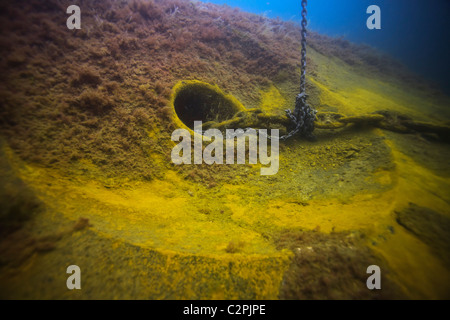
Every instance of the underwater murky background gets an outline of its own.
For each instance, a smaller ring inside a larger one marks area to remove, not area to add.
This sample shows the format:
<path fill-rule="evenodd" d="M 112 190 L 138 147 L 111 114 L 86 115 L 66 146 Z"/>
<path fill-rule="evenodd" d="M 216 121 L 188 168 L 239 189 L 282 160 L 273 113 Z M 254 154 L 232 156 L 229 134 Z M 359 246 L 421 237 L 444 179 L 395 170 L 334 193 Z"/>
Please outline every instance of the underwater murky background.
<path fill-rule="evenodd" d="M 441 59 L 448 50 L 447 30 L 437 30 L 425 45 L 421 34 L 415 33 L 411 49 L 419 44 L 422 51 L 396 59 L 373 48 L 328 35 L 333 25 L 320 23 L 323 8 L 310 1 L 311 26 L 318 28 L 308 34 L 306 90 L 309 104 L 318 111 L 313 140 L 299 136 L 280 142 L 279 171 L 275 176 L 260 176 L 261 165 L 174 165 L 171 160 L 172 132 L 179 128 L 188 129 L 190 120 L 204 120 L 217 129 L 244 127 L 291 129 L 284 110 L 293 108 L 299 89 L 301 34 L 298 23 L 272 18 L 277 10 L 262 16 L 227 6 L 185 0 L 97 1 L 2 1 L 0 5 L 0 148 L 0 298 L 5 299 L 435 299 L 450 298 L 450 188 L 450 116 L 446 60 Z M 66 25 L 68 5 L 79 4 L 82 16 L 82 30 L 69 30 Z M 370 291 L 366 285 L 369 265 L 379 265 L 382 272 L 382 290 Z M 66 283 L 69 265 L 80 266 L 82 290 L 68 290 Z M 379 1 L 386 18 L 382 33 L 389 33 L 391 14 L 401 8 Z M 299 4 L 285 1 L 279 15 L 289 21 L 285 11 L 298 16 Z M 358 42 L 354 30 L 336 29 L 336 33 Z M 340 4 L 338 13 L 355 12 L 351 1 Z M 418 59 L 433 47 L 433 59 Z M 406 23 L 406 13 L 417 9 L 411 6 L 398 18 Z M 440 24 L 439 14 L 424 30 Z M 448 12 L 448 5 L 437 1 L 443 7 L 441 13 Z M 365 25 L 365 11 L 358 18 Z M 424 62 L 411 69 L 417 59 Z M 398 38 L 399 45 L 410 39 Z M 393 32 L 388 43 L 398 35 Z"/>

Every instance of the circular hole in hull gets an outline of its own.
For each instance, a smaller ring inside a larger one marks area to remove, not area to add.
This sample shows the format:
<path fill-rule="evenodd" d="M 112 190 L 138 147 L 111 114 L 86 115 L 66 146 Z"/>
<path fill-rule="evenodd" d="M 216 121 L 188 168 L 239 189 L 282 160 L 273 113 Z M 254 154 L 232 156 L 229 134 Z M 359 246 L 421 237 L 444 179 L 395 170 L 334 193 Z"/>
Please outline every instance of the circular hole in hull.
<path fill-rule="evenodd" d="M 201 121 L 204 123 L 211 121 L 221 122 L 231 118 L 242 109 L 233 101 L 214 87 L 205 83 L 197 82 L 185 84 L 176 91 L 176 95 L 174 101 L 174 109 L 179 119 L 189 128 L 194 129 L 194 121 Z"/>

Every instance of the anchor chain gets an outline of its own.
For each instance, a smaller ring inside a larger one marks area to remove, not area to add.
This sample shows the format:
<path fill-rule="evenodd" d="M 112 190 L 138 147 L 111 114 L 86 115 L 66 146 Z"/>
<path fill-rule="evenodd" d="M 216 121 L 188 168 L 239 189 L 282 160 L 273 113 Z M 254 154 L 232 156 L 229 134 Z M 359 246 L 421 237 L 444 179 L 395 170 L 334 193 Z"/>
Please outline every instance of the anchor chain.
<path fill-rule="evenodd" d="M 321 112 L 319 113 L 307 104 L 306 85 L 306 62 L 307 12 L 306 8 L 307 4 L 307 0 L 302 0 L 302 13 L 301 32 L 302 36 L 301 45 L 301 63 L 300 92 L 296 98 L 294 113 L 288 109 L 285 116 L 270 114 L 265 114 L 262 110 L 256 109 L 250 109 L 238 113 L 232 118 L 222 122 L 211 121 L 203 125 L 207 128 L 216 128 L 222 130 L 229 128 L 243 127 L 249 129 L 255 126 L 267 126 L 269 123 L 283 125 L 287 130 L 291 129 L 287 134 L 278 138 L 280 140 L 286 140 L 299 133 L 307 138 L 311 138 L 315 127 L 319 129 L 339 129 L 351 125 L 369 126 L 400 133 L 427 133 L 437 135 L 441 140 L 450 142 L 450 126 L 447 124 L 438 124 L 416 121 L 406 116 L 390 111 L 378 111 L 371 114 L 356 116 L 346 116 L 342 114 L 331 112 Z M 269 139 L 273 138 L 266 134 Z"/>
<path fill-rule="evenodd" d="M 294 113 L 290 110 L 286 110 L 286 114 L 295 126 L 294 129 L 287 134 L 279 138 L 281 140 L 286 140 L 299 133 L 304 136 L 311 138 L 314 130 L 314 123 L 316 115 L 316 111 L 307 104 L 306 85 L 306 55 L 307 51 L 306 47 L 307 43 L 307 32 L 306 28 L 308 23 L 307 20 L 307 0 L 302 0 L 301 4 L 302 6 L 302 12 L 301 33 L 302 37 L 301 44 L 302 47 L 301 52 L 301 65 L 300 88 L 300 92 L 296 98 Z"/>
<path fill-rule="evenodd" d="M 316 115 L 317 111 L 312 108 L 307 104 L 306 85 L 306 71 L 307 63 L 306 59 L 307 47 L 307 19 L 307 0 L 302 0 L 301 4 L 302 8 L 301 14 L 302 18 L 301 25 L 301 64 L 300 87 L 300 92 L 296 97 L 294 113 L 290 110 L 285 110 L 287 118 L 291 121 L 285 126 L 292 128 L 287 134 L 278 138 L 280 140 L 286 140 L 300 133 L 303 136 L 309 138 L 313 138 L 312 132 L 314 131 L 314 123 L 316 119 Z M 235 119 L 231 119 L 225 122 L 230 125 L 242 122 L 238 114 Z M 205 124 L 208 126 L 214 126 L 213 122 Z M 245 131 L 251 129 L 251 127 L 246 127 Z M 270 139 L 274 139 L 270 135 L 266 135 Z"/>
<path fill-rule="evenodd" d="M 424 133 L 435 134 L 443 141 L 450 142 L 450 128 L 449 124 L 442 124 L 419 121 L 411 118 L 406 115 L 400 114 L 394 111 L 381 110 L 373 113 L 354 116 L 348 116 L 334 112 L 319 112 L 314 120 L 314 126 L 318 129 L 340 129 L 352 125 L 367 127 L 373 127 L 399 133 Z M 254 108 L 237 114 L 231 119 L 219 123 L 214 121 L 208 122 L 204 124 L 204 128 L 208 129 L 213 128 L 224 130 L 227 128 L 233 128 L 244 127 L 248 128 L 255 127 L 265 127 L 275 124 L 287 127 L 291 125 L 292 119 L 286 115 L 282 115 L 268 114 L 259 109 Z"/>

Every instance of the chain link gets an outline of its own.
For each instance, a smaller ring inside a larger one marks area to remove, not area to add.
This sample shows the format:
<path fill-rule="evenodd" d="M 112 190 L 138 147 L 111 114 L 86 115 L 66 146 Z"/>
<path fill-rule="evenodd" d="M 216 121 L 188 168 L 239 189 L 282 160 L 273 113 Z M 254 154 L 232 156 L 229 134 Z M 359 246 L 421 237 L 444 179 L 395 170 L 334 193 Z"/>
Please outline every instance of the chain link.
<path fill-rule="evenodd" d="M 286 115 L 292 121 L 295 126 L 294 129 L 287 134 L 279 138 L 281 140 L 286 140 L 299 133 L 308 137 L 312 137 L 312 133 L 314 129 L 314 123 L 316 115 L 316 111 L 307 104 L 306 85 L 306 70 L 307 64 L 306 60 L 307 46 L 307 16 L 307 0 L 301 0 L 302 9 L 301 16 L 302 16 L 301 27 L 301 65 L 300 88 L 300 92 L 296 99 L 294 113 L 290 110 L 286 110 Z"/>
<path fill-rule="evenodd" d="M 307 0 L 302 0 L 302 13 L 301 11 L 302 18 L 301 27 L 302 25 L 301 35 L 302 33 L 301 47 L 302 45 L 301 54 L 301 68 L 300 89 L 300 93 L 305 93 L 306 77 L 306 47 L 307 43 L 306 39 L 307 35 L 307 31 L 306 28 L 308 23 L 307 20 L 307 10 L 306 8 L 307 4 Z"/>
<path fill-rule="evenodd" d="M 306 86 L 306 71 L 307 63 L 306 59 L 307 47 L 307 30 L 306 28 L 308 23 L 307 18 L 307 0 L 302 0 L 301 3 L 302 9 L 301 14 L 302 18 L 301 25 L 301 64 L 300 87 L 300 92 L 296 97 L 294 113 L 290 110 L 286 110 L 286 115 L 291 122 L 293 127 L 287 134 L 278 138 L 280 140 L 286 140 L 300 133 L 302 135 L 312 139 L 312 133 L 314 130 L 314 123 L 316 119 L 316 110 L 312 109 L 307 103 Z M 267 135 L 268 139 L 272 139 L 271 135 Z M 251 128 L 246 128 L 247 130 Z"/>

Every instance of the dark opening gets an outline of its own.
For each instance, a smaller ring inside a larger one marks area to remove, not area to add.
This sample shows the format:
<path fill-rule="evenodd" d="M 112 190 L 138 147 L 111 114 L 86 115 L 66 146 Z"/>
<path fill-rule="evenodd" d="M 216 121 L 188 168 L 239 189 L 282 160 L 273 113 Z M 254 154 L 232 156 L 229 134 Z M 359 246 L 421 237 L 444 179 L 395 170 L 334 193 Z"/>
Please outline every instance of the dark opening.
<path fill-rule="evenodd" d="M 239 111 L 233 103 L 223 95 L 204 85 L 200 84 L 190 84 L 181 89 L 174 100 L 174 107 L 177 115 L 182 122 L 191 129 L 194 129 L 194 121 L 201 121 L 204 123 L 211 121 L 221 122 L 233 117 L 235 113 Z"/>

